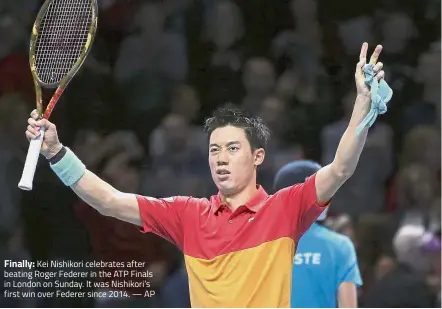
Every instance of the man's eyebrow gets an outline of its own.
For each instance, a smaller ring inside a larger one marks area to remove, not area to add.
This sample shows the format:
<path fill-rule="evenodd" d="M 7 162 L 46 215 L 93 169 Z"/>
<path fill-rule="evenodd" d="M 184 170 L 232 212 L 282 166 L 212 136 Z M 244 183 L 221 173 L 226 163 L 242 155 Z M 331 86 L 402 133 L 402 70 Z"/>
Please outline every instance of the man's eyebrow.
<path fill-rule="evenodd" d="M 230 146 L 234 144 L 240 144 L 240 142 L 238 141 L 231 141 L 227 143 L 226 146 Z M 220 147 L 219 145 L 215 143 L 211 143 L 210 145 L 209 143 L 209 147 Z"/>

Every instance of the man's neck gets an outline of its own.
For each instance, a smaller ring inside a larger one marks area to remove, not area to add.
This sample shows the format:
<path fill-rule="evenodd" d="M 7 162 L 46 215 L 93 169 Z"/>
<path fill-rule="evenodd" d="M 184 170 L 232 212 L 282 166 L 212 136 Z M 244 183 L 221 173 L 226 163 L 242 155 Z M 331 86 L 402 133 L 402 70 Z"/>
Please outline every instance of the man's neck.
<path fill-rule="evenodd" d="M 256 183 L 252 183 L 237 194 L 231 195 L 224 195 L 222 199 L 224 203 L 226 203 L 232 211 L 234 211 L 241 206 L 246 204 L 253 196 L 258 191 Z"/>

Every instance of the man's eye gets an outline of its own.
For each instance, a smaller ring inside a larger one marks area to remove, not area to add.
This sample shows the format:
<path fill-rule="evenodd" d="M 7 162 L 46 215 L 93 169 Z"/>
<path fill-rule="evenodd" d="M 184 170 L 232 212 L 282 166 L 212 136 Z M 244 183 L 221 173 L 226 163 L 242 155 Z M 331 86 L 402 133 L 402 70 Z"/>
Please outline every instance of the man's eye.
<path fill-rule="evenodd" d="M 230 151 L 235 151 L 239 150 L 239 147 L 235 146 L 232 146 L 230 147 L 229 148 Z"/>
<path fill-rule="evenodd" d="M 216 148 L 211 148 L 209 151 L 212 153 L 216 152 L 217 151 L 219 150 Z"/>

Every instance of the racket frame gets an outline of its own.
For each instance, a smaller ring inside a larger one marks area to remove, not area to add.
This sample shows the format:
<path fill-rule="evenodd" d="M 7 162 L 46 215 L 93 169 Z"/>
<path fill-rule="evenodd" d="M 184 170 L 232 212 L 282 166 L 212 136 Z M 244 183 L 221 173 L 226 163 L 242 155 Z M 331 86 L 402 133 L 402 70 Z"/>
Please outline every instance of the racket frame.
<path fill-rule="evenodd" d="M 71 69 L 59 82 L 53 83 L 46 83 L 40 80 L 37 73 L 35 54 L 36 44 L 39 33 L 38 29 L 42 21 L 49 6 L 55 0 L 46 0 L 41 7 L 34 22 L 31 34 L 29 53 L 29 62 L 35 90 L 38 119 L 48 119 L 51 114 L 61 95 L 69 83 L 81 67 L 90 51 L 96 34 L 98 19 L 98 7 L 97 0 L 89 0 L 92 8 L 92 21 L 88 32 L 88 36 L 79 57 Z M 20 189 L 28 191 L 32 190 L 34 176 L 41 148 L 44 138 L 45 130 L 41 127 L 40 135 L 34 139 L 31 139 L 22 175 L 18 185 Z M 57 88 L 43 113 L 42 92 L 42 88 Z"/>
<path fill-rule="evenodd" d="M 92 21 L 88 31 L 88 35 L 87 40 L 76 62 L 71 69 L 59 82 L 51 83 L 46 83 L 40 80 L 37 73 L 35 54 L 36 44 L 39 33 L 39 27 L 43 19 L 48 8 L 54 0 L 46 0 L 39 10 L 32 28 L 29 51 L 29 62 L 31 73 L 33 78 L 36 97 L 36 103 L 39 119 L 49 119 L 52 112 L 61 95 L 69 83 L 82 66 L 88 55 L 91 49 L 96 33 L 98 21 L 98 5 L 96 0 L 89 0 L 92 8 Z M 42 96 L 42 88 L 57 88 L 49 102 L 45 110 L 43 109 Z"/>

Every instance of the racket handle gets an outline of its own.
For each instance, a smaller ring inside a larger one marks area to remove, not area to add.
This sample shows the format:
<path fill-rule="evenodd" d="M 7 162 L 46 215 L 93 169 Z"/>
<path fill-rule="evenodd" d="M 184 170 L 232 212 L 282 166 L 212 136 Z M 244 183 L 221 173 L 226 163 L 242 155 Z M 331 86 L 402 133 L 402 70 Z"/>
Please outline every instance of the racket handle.
<path fill-rule="evenodd" d="M 40 135 L 36 138 L 31 140 L 30 143 L 21 179 L 18 186 L 21 190 L 31 191 L 33 186 L 33 181 L 36 168 L 40 153 L 41 147 L 43 141 L 44 135 L 44 130 L 45 129 L 41 128 Z"/>

